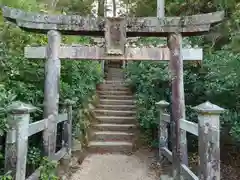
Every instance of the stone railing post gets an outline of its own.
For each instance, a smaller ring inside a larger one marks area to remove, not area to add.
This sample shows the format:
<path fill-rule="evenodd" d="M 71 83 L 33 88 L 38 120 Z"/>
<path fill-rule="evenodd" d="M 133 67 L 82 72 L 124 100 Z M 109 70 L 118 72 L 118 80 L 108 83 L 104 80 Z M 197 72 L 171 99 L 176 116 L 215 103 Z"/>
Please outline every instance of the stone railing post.
<path fill-rule="evenodd" d="M 5 172 L 9 171 L 13 172 L 11 173 L 15 180 L 25 180 L 26 170 L 27 155 L 28 145 L 28 132 L 30 117 L 30 112 L 33 112 L 36 108 L 30 105 L 18 101 L 13 103 L 6 109 L 9 113 L 8 120 L 9 129 L 7 133 L 5 152 Z"/>
<path fill-rule="evenodd" d="M 71 158 L 72 144 L 72 126 L 73 112 L 72 107 L 75 103 L 75 102 L 68 99 L 65 102 L 66 107 L 68 116 L 68 120 L 64 122 L 64 124 L 63 129 L 64 127 L 63 133 L 64 145 L 67 149 L 67 153 L 64 157 L 65 159 L 69 159 Z"/>
<path fill-rule="evenodd" d="M 200 158 L 199 175 L 199 180 L 204 180 L 209 179 L 220 180 L 220 125 L 220 115 L 224 110 L 224 109 L 207 101 L 207 102 L 204 103 L 197 106 L 192 109 L 195 109 L 198 113 L 198 121 L 199 141 L 198 139 L 199 145 L 199 154 Z"/>
<path fill-rule="evenodd" d="M 160 118 L 159 123 L 159 159 L 162 160 L 163 156 L 161 152 L 161 148 L 169 146 L 168 145 L 168 131 L 167 127 L 168 123 L 164 121 L 163 120 L 163 116 L 162 116 L 165 111 L 166 113 L 166 110 L 169 105 L 169 103 L 163 100 L 160 101 L 156 103 L 156 104 L 159 109 Z"/>
<path fill-rule="evenodd" d="M 103 74 L 104 76 L 105 74 L 105 60 L 101 60 L 101 67 Z"/>
<path fill-rule="evenodd" d="M 122 62 L 122 68 L 124 69 L 126 66 L 126 61 L 124 59 Z"/>

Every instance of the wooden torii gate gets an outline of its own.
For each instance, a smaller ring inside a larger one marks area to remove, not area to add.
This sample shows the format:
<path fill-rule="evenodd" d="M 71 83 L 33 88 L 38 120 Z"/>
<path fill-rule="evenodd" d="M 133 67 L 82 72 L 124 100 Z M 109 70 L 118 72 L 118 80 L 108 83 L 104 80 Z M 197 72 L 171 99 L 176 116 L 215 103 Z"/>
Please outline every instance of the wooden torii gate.
<path fill-rule="evenodd" d="M 212 24 L 222 21 L 224 17 L 224 12 L 222 11 L 211 13 L 181 17 L 125 17 L 127 18 L 115 17 L 109 18 L 88 16 L 86 17 L 75 15 L 70 16 L 66 15 L 55 15 L 41 14 L 26 12 L 16 9 L 3 6 L 2 9 L 4 17 L 26 31 L 48 34 L 48 45 L 45 47 L 26 47 L 24 51 L 26 58 L 33 59 L 47 59 L 45 70 L 46 74 L 44 94 L 44 116 L 47 117 L 51 114 L 57 114 L 58 109 L 59 93 L 60 59 L 87 60 L 121 60 L 125 61 L 132 60 L 161 61 L 166 61 L 170 60 L 170 67 L 172 75 L 172 111 L 173 145 L 173 166 L 174 171 L 173 175 L 173 179 L 180 179 L 180 163 L 184 158 L 186 142 L 180 140 L 181 135 L 179 123 L 181 118 L 182 112 L 181 104 L 183 100 L 182 94 L 183 74 L 183 64 L 182 60 L 190 61 L 195 60 L 202 61 L 202 49 L 182 49 L 182 36 L 191 36 L 200 35 L 209 31 Z M 89 46 L 73 46 L 61 45 L 61 38 L 60 34 L 67 35 L 77 35 L 100 36 L 105 37 L 105 47 Z M 168 48 L 153 47 L 155 48 L 141 47 L 133 48 L 125 46 L 127 37 L 137 37 L 142 36 L 168 37 Z M 56 118 L 53 118 L 48 124 L 47 128 L 44 132 L 44 148 L 46 155 L 52 155 L 55 151 L 54 143 L 56 140 Z"/>

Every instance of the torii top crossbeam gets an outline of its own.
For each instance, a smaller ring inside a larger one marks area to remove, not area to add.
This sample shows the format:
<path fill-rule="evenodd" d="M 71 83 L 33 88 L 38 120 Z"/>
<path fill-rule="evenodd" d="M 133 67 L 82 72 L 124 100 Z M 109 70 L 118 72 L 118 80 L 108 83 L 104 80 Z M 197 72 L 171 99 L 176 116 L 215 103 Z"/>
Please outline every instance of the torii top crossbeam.
<path fill-rule="evenodd" d="M 104 36 L 104 30 L 105 26 L 106 18 L 102 17 L 98 17 L 90 16 L 83 17 L 78 15 L 55 15 L 41 14 L 29 12 L 25 12 L 21 10 L 7 7 L 3 5 L 2 9 L 4 17 L 11 21 L 15 23 L 21 28 L 27 31 L 30 31 L 42 33 L 46 33 L 50 30 L 59 30 L 62 34 L 73 35 L 83 35 L 100 36 Z M 124 18 L 126 26 L 126 33 L 127 37 L 148 36 L 166 36 L 170 33 L 178 32 L 182 34 L 182 36 L 190 36 L 199 35 L 205 32 L 208 32 L 212 23 L 216 23 L 221 21 L 224 17 L 224 11 L 216 11 L 218 12 L 196 15 L 180 17 L 166 17 L 162 18 L 152 17 L 128 17 Z"/>

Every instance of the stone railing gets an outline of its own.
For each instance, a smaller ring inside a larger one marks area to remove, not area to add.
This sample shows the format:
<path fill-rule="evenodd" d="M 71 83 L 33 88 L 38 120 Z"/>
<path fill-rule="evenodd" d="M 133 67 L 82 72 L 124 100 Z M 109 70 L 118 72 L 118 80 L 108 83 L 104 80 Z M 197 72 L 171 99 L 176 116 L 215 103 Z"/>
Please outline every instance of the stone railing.
<path fill-rule="evenodd" d="M 66 113 L 60 113 L 52 114 L 46 118 L 36 122 L 30 123 L 30 113 L 35 111 L 37 109 L 31 105 L 26 104 L 21 102 L 15 102 L 8 107 L 8 112 L 9 116 L 8 121 L 9 129 L 7 133 L 5 148 L 5 171 L 8 172 L 10 171 L 12 176 L 16 180 L 26 180 L 26 165 L 27 161 L 28 141 L 29 137 L 42 131 L 53 131 L 57 132 L 57 124 L 63 122 L 63 128 L 61 133 L 63 134 L 62 147 L 58 152 L 47 155 L 50 160 L 54 161 L 58 161 L 63 158 L 69 161 L 71 157 L 72 137 L 72 109 L 73 101 L 67 101 L 63 104 L 66 108 Z M 37 169 L 34 173 L 27 178 L 27 180 L 31 180 L 36 179 L 40 176 L 40 169 Z M 54 126 L 50 126 L 49 124 L 54 118 L 58 121 L 54 123 Z M 49 145 L 55 149 L 56 147 L 56 142 Z M 44 137 L 44 139 L 52 138 L 49 134 L 49 137 Z"/>
<path fill-rule="evenodd" d="M 198 153 L 200 158 L 199 167 L 199 174 L 195 175 L 185 164 L 180 164 L 181 174 L 183 179 L 194 180 L 204 180 L 209 179 L 220 180 L 220 126 L 219 118 L 224 109 L 207 101 L 193 108 L 198 114 L 198 123 L 196 123 L 182 119 L 180 121 L 180 129 L 188 132 L 194 135 L 198 136 Z M 168 136 L 168 124 L 172 125 L 170 115 L 166 111 L 169 105 L 169 103 L 165 101 L 161 101 L 155 104 L 158 106 L 160 112 L 159 131 L 159 153 L 160 159 L 167 158 L 173 165 L 173 173 L 178 165 L 174 164 L 175 163 L 175 158 L 172 152 L 168 148 L 169 137 Z"/>

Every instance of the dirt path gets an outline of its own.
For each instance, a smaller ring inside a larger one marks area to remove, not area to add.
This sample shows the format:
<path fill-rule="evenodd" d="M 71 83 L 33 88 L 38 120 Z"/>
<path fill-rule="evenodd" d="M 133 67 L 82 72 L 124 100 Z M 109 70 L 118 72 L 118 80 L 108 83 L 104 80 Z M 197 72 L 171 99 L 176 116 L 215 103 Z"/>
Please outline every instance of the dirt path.
<path fill-rule="evenodd" d="M 70 179 L 71 180 L 114 180 L 157 180 L 156 172 L 151 168 L 154 161 L 154 153 L 146 149 L 142 149 L 131 155 L 115 154 L 90 154 L 85 158 L 78 171 L 75 172 Z"/>

